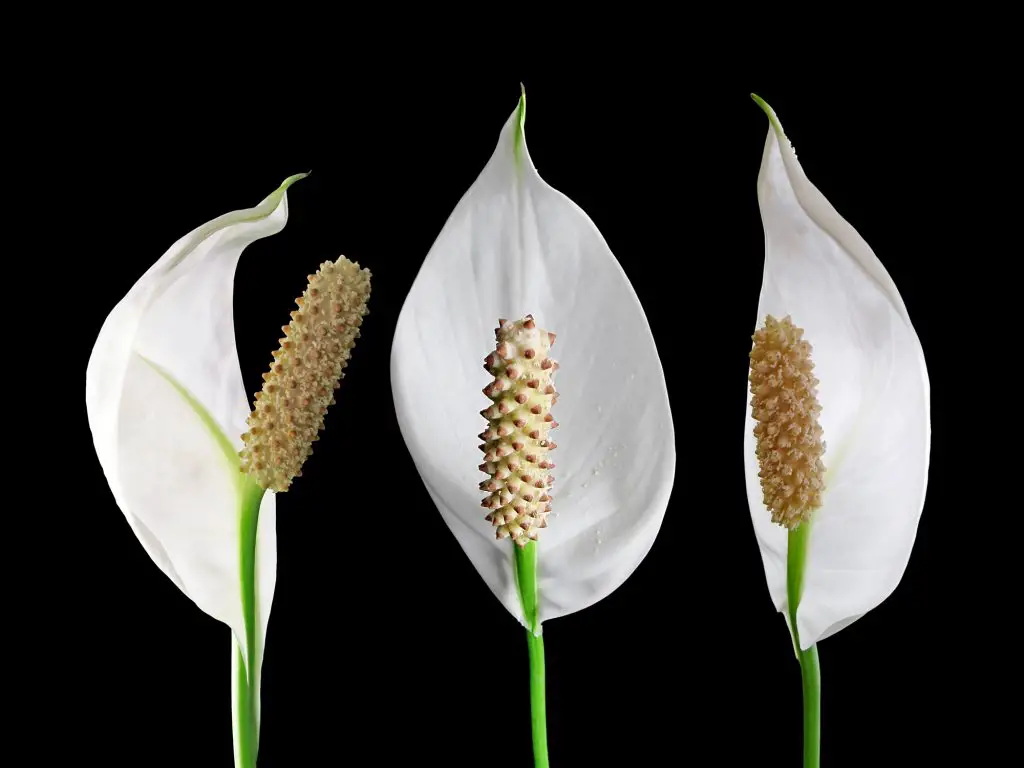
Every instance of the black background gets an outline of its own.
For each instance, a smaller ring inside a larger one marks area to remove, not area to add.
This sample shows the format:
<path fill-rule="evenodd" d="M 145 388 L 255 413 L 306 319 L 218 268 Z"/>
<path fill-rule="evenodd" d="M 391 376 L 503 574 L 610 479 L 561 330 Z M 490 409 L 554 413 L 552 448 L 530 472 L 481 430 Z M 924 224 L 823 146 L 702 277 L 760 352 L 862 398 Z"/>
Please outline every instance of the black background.
<path fill-rule="evenodd" d="M 105 315 L 152 262 L 182 234 L 224 212 L 253 205 L 293 172 L 314 172 L 290 190 L 290 221 L 282 232 L 247 248 L 237 274 L 235 312 L 239 354 L 248 392 L 253 392 L 308 271 L 342 253 L 374 271 L 371 308 L 336 406 L 301 481 L 278 499 L 279 572 L 264 667 L 261 766 L 368 765 L 526 766 L 532 764 L 524 631 L 490 594 L 434 509 L 400 438 L 388 378 L 391 339 L 402 302 L 427 251 L 456 203 L 484 165 L 525 81 L 529 151 L 542 177 L 581 206 L 601 229 L 640 297 L 660 350 L 673 405 L 678 455 L 675 488 L 660 535 L 646 560 L 614 594 L 588 609 L 545 625 L 551 765 L 799 765 L 800 677 L 785 626 L 768 596 L 744 492 L 742 448 L 744 378 L 763 262 L 763 241 L 754 188 L 768 121 L 747 94 L 755 90 L 776 109 L 809 177 L 874 248 L 902 293 L 924 348 L 932 381 L 933 439 L 928 497 L 911 563 L 898 589 L 879 608 L 821 645 L 824 766 L 978 764 L 976 677 L 975 639 L 967 630 L 968 572 L 984 558 L 963 552 L 962 510 L 970 501 L 953 437 L 961 361 L 943 352 L 964 326 L 946 304 L 965 279 L 945 259 L 957 248 L 947 227 L 962 209 L 949 178 L 950 131 L 917 96 L 921 73 L 865 75 L 841 85 L 790 72 L 783 78 L 762 67 L 719 82 L 675 72 L 515 73 L 507 77 L 399 74 L 356 77 L 325 71 L 314 82 L 284 65 L 209 77 L 201 72 L 139 76 L 126 61 L 113 60 L 80 73 L 70 69 L 49 111 L 65 130 L 52 149 L 51 184 L 84 221 L 75 233 L 88 266 L 66 273 L 75 308 L 62 365 L 69 396 L 62 428 L 64 476 L 76 499 L 63 507 L 60 564 L 38 558 L 25 582 L 53 598 L 39 616 L 21 626 L 29 645 L 52 652 L 20 706 L 30 729 L 63 720 L 65 738 L 34 741 L 42 756 L 67 748 L 85 765 L 231 766 L 229 630 L 197 609 L 151 564 L 114 503 L 91 446 L 83 398 L 86 360 Z"/>

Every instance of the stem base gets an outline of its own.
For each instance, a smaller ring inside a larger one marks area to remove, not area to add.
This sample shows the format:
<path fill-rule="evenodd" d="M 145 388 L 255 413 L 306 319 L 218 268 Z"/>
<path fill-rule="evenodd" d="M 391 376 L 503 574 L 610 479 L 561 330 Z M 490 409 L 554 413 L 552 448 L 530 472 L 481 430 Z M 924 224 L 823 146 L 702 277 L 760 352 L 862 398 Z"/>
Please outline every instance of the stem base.
<path fill-rule="evenodd" d="M 819 768 L 820 762 L 820 672 L 818 654 L 816 644 L 806 650 L 798 652 L 801 670 L 803 702 L 803 768 Z"/>
<path fill-rule="evenodd" d="M 819 768 L 820 762 L 820 671 L 816 644 L 811 645 L 807 650 L 801 650 L 797 618 L 797 611 L 802 595 L 808 545 L 811 532 L 811 522 L 806 522 L 789 531 L 787 555 L 787 597 L 790 628 L 795 652 L 801 668 L 803 708 L 803 768 Z"/>
<path fill-rule="evenodd" d="M 531 541 L 522 547 L 515 546 L 515 573 L 520 599 L 527 625 L 527 636 L 530 670 L 531 723 L 535 768 L 548 768 L 549 764 L 547 747 L 545 673 L 544 648 L 538 611 L 536 565 L 537 559 L 536 542 Z"/>

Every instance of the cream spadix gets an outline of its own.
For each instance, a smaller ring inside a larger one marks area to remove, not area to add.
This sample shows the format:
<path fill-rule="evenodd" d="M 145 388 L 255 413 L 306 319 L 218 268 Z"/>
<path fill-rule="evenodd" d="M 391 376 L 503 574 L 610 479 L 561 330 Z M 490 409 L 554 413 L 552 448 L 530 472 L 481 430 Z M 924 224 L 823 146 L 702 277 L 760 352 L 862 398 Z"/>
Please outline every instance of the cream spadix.
<path fill-rule="evenodd" d="M 482 392 L 495 402 L 480 414 L 487 419 L 488 427 L 479 437 L 485 461 L 478 468 L 491 477 L 480 484 L 480 490 L 488 492 L 481 505 L 490 510 L 485 519 L 494 524 L 497 540 L 510 537 L 518 547 L 538 538 L 538 531 L 546 526 L 551 507 L 550 489 L 555 481 L 551 471 L 555 466 L 549 453 L 557 446 L 550 438 L 550 430 L 558 426 L 551 409 L 557 398 L 552 378 L 559 365 L 548 356 L 555 335 L 538 327 L 532 316 L 512 322 L 500 318 L 495 333 L 497 341 L 496 348 L 485 360 L 484 367 L 495 378 Z"/>
<path fill-rule="evenodd" d="M 815 389 L 813 402 L 821 406 L 812 423 L 799 414 L 773 422 L 759 397 L 772 398 L 772 392 L 749 391 L 745 435 L 746 482 L 752 522 L 761 552 L 769 591 L 777 609 L 787 615 L 787 521 L 808 520 L 806 561 L 795 624 L 802 650 L 844 628 L 879 604 L 897 587 L 909 560 L 925 498 L 930 445 L 929 383 L 922 347 L 896 285 L 867 243 L 806 177 L 774 111 L 757 98 L 770 120 L 757 186 L 765 243 L 763 279 L 757 311 L 758 323 L 769 321 L 754 337 L 750 387 L 770 385 L 769 376 L 786 377 L 782 370 L 758 371 L 772 351 L 768 336 L 774 338 L 775 351 L 798 366 L 804 395 Z M 811 509 L 791 505 L 781 473 L 786 464 L 805 473 Z M 768 446 L 764 439 L 771 425 L 784 423 L 801 427 L 793 444 Z M 777 415 L 790 408 L 784 386 L 775 389 Z M 772 449 L 780 452 L 779 473 L 762 463 Z M 808 463 L 793 463 L 786 452 L 804 451 Z M 813 347 L 814 372 L 799 368 Z M 824 476 L 815 462 L 818 458 L 824 463 Z"/>
<path fill-rule="evenodd" d="M 248 244 L 282 230 L 288 218 L 287 188 L 305 174 L 291 177 L 255 208 L 233 211 L 198 227 L 176 243 L 142 275 L 106 318 L 90 356 L 86 378 L 86 406 L 96 452 L 115 500 L 144 549 L 173 583 L 206 613 L 230 626 L 234 646 L 232 699 L 236 766 L 254 767 L 259 729 L 261 665 L 276 576 L 275 490 L 285 490 L 309 453 L 327 404 L 350 349 L 352 329 L 338 329 L 342 320 L 356 328 L 368 293 L 367 278 L 342 259 L 329 269 L 351 277 L 350 281 L 315 275 L 301 303 L 322 291 L 327 302 L 313 302 L 323 318 L 286 329 L 285 345 L 275 356 L 280 367 L 268 375 L 255 412 L 250 415 L 236 349 L 233 316 L 233 282 L 239 258 Z"/>

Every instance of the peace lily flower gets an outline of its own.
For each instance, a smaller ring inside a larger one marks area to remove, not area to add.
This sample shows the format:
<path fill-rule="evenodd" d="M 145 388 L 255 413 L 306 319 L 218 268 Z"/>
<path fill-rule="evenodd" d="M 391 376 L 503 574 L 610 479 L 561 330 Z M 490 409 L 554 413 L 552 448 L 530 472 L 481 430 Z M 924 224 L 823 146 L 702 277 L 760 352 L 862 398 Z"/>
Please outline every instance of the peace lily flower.
<path fill-rule="evenodd" d="M 255 208 L 231 212 L 209 222 L 180 239 L 141 277 L 108 316 L 98 336 L 87 369 L 86 404 L 96 452 L 115 500 L 147 553 L 174 584 L 208 614 L 230 626 L 232 634 L 232 697 L 235 764 L 241 768 L 255 767 L 259 729 L 260 673 L 276 575 L 275 492 L 286 491 L 312 449 L 360 327 L 369 291 L 369 273 L 343 258 L 322 264 L 297 306 L 250 414 L 235 346 L 232 302 L 234 274 L 241 253 L 250 243 L 283 230 L 288 216 L 286 189 L 303 175 L 292 176 Z"/>
<path fill-rule="evenodd" d="M 535 759 L 538 766 L 547 765 L 544 698 L 542 623 L 592 605 L 620 586 L 646 555 L 660 528 L 673 483 L 675 458 L 672 420 L 661 363 L 644 312 L 626 276 L 592 221 L 571 201 L 541 180 L 530 159 L 524 135 L 525 94 L 503 129 L 491 159 L 451 215 L 426 258 L 402 309 L 391 350 L 393 396 L 403 437 L 420 474 L 441 515 L 493 594 L 528 629 Z M 549 349 L 557 334 L 562 398 L 556 406 Z M 551 452 L 557 408 L 557 469 Z M 557 473 L 557 492 L 546 480 Z"/>
<path fill-rule="evenodd" d="M 758 309 L 759 324 L 751 352 L 745 447 L 746 483 L 752 519 L 773 603 L 787 617 L 804 680 L 804 766 L 818 766 L 820 685 L 816 644 L 847 626 L 881 603 L 897 586 L 909 560 L 925 498 L 930 447 L 929 382 L 922 348 L 895 284 L 863 238 L 838 213 L 806 177 L 773 109 L 754 95 L 770 121 L 758 182 L 758 197 L 766 241 L 764 274 Z"/>

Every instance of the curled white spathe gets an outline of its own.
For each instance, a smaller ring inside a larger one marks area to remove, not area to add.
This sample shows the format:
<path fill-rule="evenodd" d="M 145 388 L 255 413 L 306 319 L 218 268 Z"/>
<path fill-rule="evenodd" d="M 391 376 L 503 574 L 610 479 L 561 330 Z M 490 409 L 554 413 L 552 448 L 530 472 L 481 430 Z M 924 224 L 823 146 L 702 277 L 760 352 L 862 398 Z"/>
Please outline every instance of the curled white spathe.
<path fill-rule="evenodd" d="M 765 105 L 770 121 L 757 187 L 765 238 L 765 263 L 756 324 L 761 325 L 767 315 L 790 316 L 812 345 L 825 443 L 826 487 L 822 507 L 815 512 L 809 541 L 803 591 L 796 618 L 802 649 L 846 627 L 883 601 L 897 587 L 909 560 L 925 498 L 930 450 L 929 381 L 922 348 L 896 285 L 866 242 L 807 179 L 775 114 Z M 788 612 L 786 593 L 787 533 L 772 522 L 761 496 L 748 390 L 744 451 L 748 502 L 771 596 L 779 612 Z"/>
<path fill-rule="evenodd" d="M 594 223 L 568 198 L 542 181 L 530 159 L 523 130 L 524 99 L 502 129 L 493 157 L 453 211 L 426 258 L 404 304 L 393 341 L 391 368 L 394 402 L 404 440 L 433 501 L 480 575 L 507 609 L 525 624 L 513 578 L 513 544 L 496 540 L 481 504 L 478 434 L 486 424 L 478 412 L 490 403 L 480 390 L 492 379 L 482 368 L 483 358 L 493 349 L 496 320 L 533 315 L 540 326 L 558 334 L 553 356 L 561 364 L 556 383 L 560 398 L 553 412 L 557 422 L 552 515 L 538 540 L 539 617 L 543 621 L 581 610 L 611 593 L 635 570 L 650 548 L 660 528 L 672 488 L 675 466 L 673 426 L 663 371 L 651 330 L 632 286 Z"/>
<path fill-rule="evenodd" d="M 92 350 L 86 373 L 86 408 L 96 453 L 114 499 L 148 555 L 170 580 L 208 614 L 230 626 L 242 656 L 247 657 L 245 623 L 241 591 L 240 538 L 239 516 L 242 484 L 237 459 L 249 409 L 238 360 L 233 325 L 233 281 L 240 254 L 252 242 L 282 230 L 288 218 L 286 189 L 300 176 L 290 178 L 256 207 L 224 214 L 187 234 L 151 265 L 107 316 Z M 262 498 L 256 542 L 256 630 L 255 691 L 259 691 L 259 673 L 276 577 L 275 495 L 269 491 Z"/>

